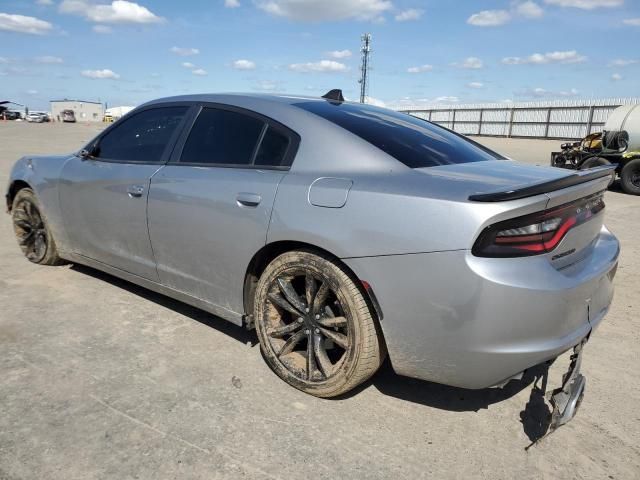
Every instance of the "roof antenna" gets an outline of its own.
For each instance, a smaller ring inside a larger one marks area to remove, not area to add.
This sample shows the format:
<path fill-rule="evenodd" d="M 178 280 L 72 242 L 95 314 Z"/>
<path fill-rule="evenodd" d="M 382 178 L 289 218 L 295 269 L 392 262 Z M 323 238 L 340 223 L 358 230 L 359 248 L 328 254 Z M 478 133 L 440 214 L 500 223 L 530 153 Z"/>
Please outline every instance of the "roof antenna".
<path fill-rule="evenodd" d="M 338 89 L 332 89 L 324 95 L 321 97 L 328 100 L 333 101 L 340 102 L 344 102 L 345 100 L 343 96 L 342 90 Z"/>

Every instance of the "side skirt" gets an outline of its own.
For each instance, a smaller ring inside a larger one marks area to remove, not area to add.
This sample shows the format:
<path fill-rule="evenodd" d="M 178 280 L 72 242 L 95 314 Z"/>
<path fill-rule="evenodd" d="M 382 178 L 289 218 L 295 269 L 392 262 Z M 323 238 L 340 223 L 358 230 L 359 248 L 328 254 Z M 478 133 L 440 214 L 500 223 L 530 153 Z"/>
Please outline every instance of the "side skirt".
<path fill-rule="evenodd" d="M 182 292 L 130 273 L 76 253 L 65 252 L 61 254 L 65 260 L 75 263 L 87 266 L 114 276 L 152 291 L 156 293 L 161 294 L 205 311 L 242 327 L 244 315 L 224 308 L 209 302 L 205 300 L 194 297 L 186 293 Z"/>

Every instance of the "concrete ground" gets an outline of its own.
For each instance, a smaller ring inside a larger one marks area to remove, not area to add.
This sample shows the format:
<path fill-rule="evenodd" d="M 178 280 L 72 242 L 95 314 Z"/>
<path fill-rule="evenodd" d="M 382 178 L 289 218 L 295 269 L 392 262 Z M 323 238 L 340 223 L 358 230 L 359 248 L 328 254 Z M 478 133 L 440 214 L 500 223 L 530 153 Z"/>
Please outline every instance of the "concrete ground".
<path fill-rule="evenodd" d="M 582 370 L 588 379 L 586 396 L 576 419 L 525 451 L 532 438 L 539 436 L 547 407 L 531 393 L 531 386 L 513 386 L 505 390 L 466 391 L 396 376 L 386 364 L 366 386 L 340 400 L 319 400 L 288 387 L 268 369 L 251 334 L 200 311 L 84 267 L 38 267 L 23 258 L 14 239 L 9 216 L 0 221 L 0 480 L 111 479 L 362 478 L 555 478 L 640 479 L 640 390 L 639 363 L 640 235 L 640 199 L 613 190 L 606 195 L 608 226 L 619 236 L 623 247 L 617 278 L 617 293 L 611 312 L 587 346 Z M 77 149 L 97 132 L 97 126 L 0 122 L 0 185 L 5 186 L 13 161 L 25 153 L 57 153 Z M 531 163 L 545 164 L 558 141 L 487 139 L 478 140 L 510 156 Z M 565 356 L 553 366 L 556 378 L 567 365 Z"/>

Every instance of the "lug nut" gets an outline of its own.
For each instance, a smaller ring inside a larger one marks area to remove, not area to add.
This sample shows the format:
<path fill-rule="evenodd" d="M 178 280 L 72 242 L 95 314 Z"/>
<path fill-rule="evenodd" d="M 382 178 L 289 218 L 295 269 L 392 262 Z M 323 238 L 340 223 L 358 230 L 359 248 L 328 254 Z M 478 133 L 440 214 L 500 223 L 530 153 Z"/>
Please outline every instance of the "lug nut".
<path fill-rule="evenodd" d="M 309 308 L 305 308 L 305 312 L 308 313 L 309 313 L 310 309 Z"/>
<path fill-rule="evenodd" d="M 305 332 L 305 334 L 309 335 L 310 334 L 310 330 L 308 329 L 306 329 Z"/>
<path fill-rule="evenodd" d="M 315 330 L 315 333 L 320 333 L 320 331 L 317 327 Z"/>
<path fill-rule="evenodd" d="M 304 319 L 303 321 L 303 317 L 302 319 L 301 317 L 297 319 L 298 323 L 303 323 Z"/>
<path fill-rule="evenodd" d="M 320 319 L 320 315 L 318 314 L 316 314 L 315 317 L 316 320 Z"/>

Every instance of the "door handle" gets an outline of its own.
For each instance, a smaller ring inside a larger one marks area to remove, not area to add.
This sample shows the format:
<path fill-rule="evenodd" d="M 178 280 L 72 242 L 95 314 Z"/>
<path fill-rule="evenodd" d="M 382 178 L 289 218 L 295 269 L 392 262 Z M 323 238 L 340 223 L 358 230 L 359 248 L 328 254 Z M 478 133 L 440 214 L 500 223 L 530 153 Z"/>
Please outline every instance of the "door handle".
<path fill-rule="evenodd" d="M 141 197 L 144 192 L 144 186 L 142 185 L 132 185 L 127 188 L 127 194 L 132 198 L 137 198 Z"/>
<path fill-rule="evenodd" d="M 236 201 L 239 206 L 254 207 L 258 206 L 262 199 L 260 195 L 252 193 L 241 192 L 237 194 Z"/>

